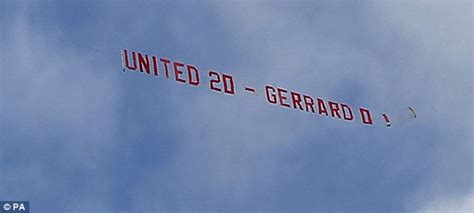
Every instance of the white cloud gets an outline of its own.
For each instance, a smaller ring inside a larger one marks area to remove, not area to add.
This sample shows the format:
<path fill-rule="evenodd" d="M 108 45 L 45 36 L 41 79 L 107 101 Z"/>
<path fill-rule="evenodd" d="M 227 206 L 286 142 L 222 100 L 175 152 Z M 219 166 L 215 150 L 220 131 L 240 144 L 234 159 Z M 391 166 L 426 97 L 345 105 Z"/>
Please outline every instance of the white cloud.
<path fill-rule="evenodd" d="M 414 103 L 422 115 L 418 122 L 426 126 L 433 126 L 439 130 L 439 140 L 434 145 L 435 149 L 433 153 L 434 165 L 430 174 L 422 185 L 418 186 L 412 196 L 407 197 L 407 206 L 414 211 L 427 212 L 470 212 L 473 204 L 473 178 L 472 113 L 472 59 L 472 2 L 464 2 L 416 2 L 382 3 L 374 5 L 371 9 L 379 13 L 381 23 L 399 32 L 402 38 L 410 41 L 414 49 L 413 58 L 408 70 L 400 71 L 411 77 L 396 82 L 400 92 L 396 96 Z"/>
<path fill-rule="evenodd" d="M 422 118 L 416 125 L 437 129 L 440 133 L 432 153 L 435 166 L 423 184 L 413 189 L 413 195 L 407 198 L 407 208 L 414 211 L 461 210 L 472 208 L 472 196 L 462 197 L 465 193 L 472 194 L 472 189 L 465 189 L 466 178 L 472 177 L 471 159 L 472 119 L 466 117 L 465 107 L 472 103 L 472 67 L 466 66 L 472 59 L 472 52 L 467 54 L 464 45 L 472 43 L 464 13 L 454 9 L 445 11 L 445 6 L 426 11 L 423 3 L 420 9 L 415 3 L 397 8 L 395 3 L 365 8 L 369 18 L 378 17 L 381 22 L 362 20 L 370 32 L 383 38 L 401 37 L 406 47 L 390 46 L 390 42 L 374 38 L 377 45 L 406 50 L 411 60 L 401 57 L 400 61 L 408 63 L 400 72 L 384 63 L 376 53 L 344 40 L 344 36 L 351 38 L 357 36 L 333 33 L 327 38 L 325 30 L 353 27 L 344 20 L 331 20 L 342 15 L 338 7 L 323 8 L 315 12 L 339 11 L 337 15 L 325 15 L 309 18 L 288 4 L 289 8 L 267 4 L 238 4 L 218 4 L 215 9 L 217 17 L 227 29 L 236 48 L 231 50 L 239 53 L 237 67 L 225 67 L 240 80 L 259 86 L 270 83 L 318 96 L 345 101 L 337 96 L 337 90 L 349 80 L 367 89 L 363 95 L 368 105 L 384 108 L 410 103 L 418 106 Z M 369 131 L 361 141 L 351 141 L 351 134 L 357 134 L 360 126 L 285 109 L 265 103 L 263 95 L 254 100 L 240 95 L 231 97 L 211 92 L 199 93 L 204 90 L 187 90 L 188 96 L 166 99 L 175 109 L 175 123 L 167 123 L 166 127 L 181 133 L 177 138 L 177 154 L 170 157 L 170 163 L 135 176 L 137 185 L 130 186 L 134 198 L 132 208 L 144 211 L 160 209 L 185 210 L 195 207 L 211 210 L 232 208 L 243 211 L 279 206 L 278 197 L 291 196 L 272 193 L 275 189 L 285 192 L 291 190 L 280 188 L 299 183 L 298 175 L 309 175 L 301 170 L 308 164 L 314 164 L 315 173 L 322 167 L 334 167 L 339 172 L 344 165 L 336 164 L 330 159 L 340 159 L 338 154 L 356 158 L 367 153 L 322 153 L 326 150 L 312 150 L 321 156 L 320 162 L 304 162 L 309 158 L 301 155 L 305 149 L 315 147 L 307 144 L 321 144 L 320 148 L 336 134 L 347 136 L 347 141 L 333 141 L 335 151 L 351 146 L 348 142 L 357 142 L 356 146 L 368 146 L 362 152 L 378 146 L 363 142 L 370 139 L 384 139 L 385 135 Z M 103 75 L 89 70 L 109 70 L 108 65 L 100 65 L 92 55 L 84 53 L 79 61 L 77 52 L 13 30 L 11 43 L 1 44 L 0 48 L 8 53 L 0 58 L 2 77 L 0 97 L 15 98 L 0 104 L 3 121 L 16 127 L 27 127 L 25 133 L 42 137 L 45 125 L 50 132 L 58 129 L 68 132 L 69 141 L 61 146 L 65 155 L 56 159 L 65 160 L 65 167 L 72 165 L 80 171 L 96 172 L 96 163 L 108 157 L 103 154 L 113 148 L 115 122 L 114 111 L 118 88 L 112 75 Z M 312 205 L 328 192 L 327 179 L 339 177 L 336 172 L 331 174 L 319 174 L 316 191 L 298 190 L 298 195 Z M 67 185 L 61 178 L 53 179 L 38 163 L 24 166 L 25 174 L 38 177 L 42 184 L 38 192 L 47 191 L 42 187 Z M 125 16 L 130 26 L 138 25 L 136 35 L 142 35 L 149 25 L 161 30 L 164 24 L 157 27 L 152 12 L 137 16 Z M 108 177 L 95 177 L 87 192 L 92 192 L 96 198 L 107 196 L 108 186 L 99 184 Z M 195 26 L 184 21 L 174 20 L 174 35 L 185 35 L 181 30 L 188 32 L 203 30 L 202 26 Z M 414 164 L 409 153 L 394 166 L 394 173 L 405 171 Z M 86 210 L 90 207 L 100 208 L 103 204 L 82 196 L 77 208 Z M 9 181 L 16 181 L 20 169 L 5 178 Z M 204 33 L 192 41 L 210 42 Z M 384 160 L 373 156 L 384 150 L 376 149 L 369 159 Z M 361 166 L 363 162 L 353 161 L 349 166 Z M 29 22 L 20 18 L 16 24 L 21 25 Z M 196 64 L 201 67 L 212 67 L 214 64 Z M 46 142 L 45 146 L 55 146 L 53 142 Z M 259 203 L 262 198 L 272 203 Z M 448 19 L 439 15 L 449 13 Z M 410 142 L 416 143 L 418 138 L 412 138 Z M 169 83 L 169 87 L 180 87 Z"/>
<path fill-rule="evenodd" d="M 106 159 L 106 153 L 113 151 L 114 134 L 116 121 L 114 117 L 117 95 L 117 88 L 113 74 L 109 74 L 111 65 L 96 59 L 102 56 L 76 45 L 77 43 L 64 43 L 55 37 L 62 33 L 51 31 L 39 34 L 35 32 L 36 25 L 30 22 L 30 6 L 24 5 L 15 9 L 9 20 L 1 19 L 2 27 L 10 29 L 3 34 L 1 46 L 0 68 L 0 113 L 3 130 L 10 132 L 1 134 L 2 143 L 0 167 L 6 171 L 1 173 L 1 194 L 3 198 L 34 199 L 32 204 L 40 199 L 56 199 L 63 204 L 49 207 L 55 208 L 73 200 L 79 206 L 83 204 L 81 192 L 68 191 L 75 196 L 71 196 L 57 194 L 80 187 L 71 182 L 88 172 L 94 173 L 98 172 Z M 82 184 L 82 191 L 102 196 L 108 187 L 95 180 Z"/>
<path fill-rule="evenodd" d="M 422 213 L 450 212 L 463 213 L 470 213 L 474 211 L 474 194 L 470 194 L 472 195 L 465 196 L 458 198 L 452 198 L 436 200 L 430 202 L 421 207 L 417 212 Z"/>

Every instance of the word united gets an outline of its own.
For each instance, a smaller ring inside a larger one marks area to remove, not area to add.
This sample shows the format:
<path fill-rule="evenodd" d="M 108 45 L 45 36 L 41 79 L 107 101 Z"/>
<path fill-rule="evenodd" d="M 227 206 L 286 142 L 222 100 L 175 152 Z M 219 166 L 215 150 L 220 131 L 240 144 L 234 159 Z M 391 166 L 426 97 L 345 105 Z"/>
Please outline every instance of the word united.
<path fill-rule="evenodd" d="M 246 86 L 237 89 L 233 75 L 223 73 L 213 70 L 206 70 L 206 83 L 203 83 L 202 72 L 197 66 L 176 61 L 173 61 L 167 58 L 144 54 L 139 52 L 122 49 L 122 65 L 123 71 L 127 70 L 129 71 L 145 73 L 147 75 L 175 80 L 176 82 L 196 87 L 206 84 L 210 90 L 221 93 L 231 95 L 235 95 L 239 90 L 251 94 L 258 94 L 256 87 Z M 266 101 L 270 104 L 274 105 L 278 105 L 285 108 L 293 108 L 297 110 L 325 116 L 351 122 L 357 120 L 366 125 L 374 125 L 374 120 L 371 111 L 365 107 L 360 107 L 355 110 L 349 104 L 332 101 L 326 101 L 321 98 L 315 98 L 309 95 L 275 86 L 267 84 L 263 89 L 262 93 L 265 94 Z M 387 114 L 382 114 L 384 120 L 389 127 L 390 121 Z"/>

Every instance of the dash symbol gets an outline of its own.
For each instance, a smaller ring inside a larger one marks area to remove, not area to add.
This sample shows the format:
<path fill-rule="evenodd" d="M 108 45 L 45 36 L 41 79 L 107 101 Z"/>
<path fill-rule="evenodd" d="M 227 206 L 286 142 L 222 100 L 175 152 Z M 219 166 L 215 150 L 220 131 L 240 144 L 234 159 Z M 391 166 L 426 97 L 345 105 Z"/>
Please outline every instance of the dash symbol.
<path fill-rule="evenodd" d="M 255 88 L 250 87 L 246 87 L 244 88 L 246 92 L 253 93 L 257 92 L 256 91 Z"/>

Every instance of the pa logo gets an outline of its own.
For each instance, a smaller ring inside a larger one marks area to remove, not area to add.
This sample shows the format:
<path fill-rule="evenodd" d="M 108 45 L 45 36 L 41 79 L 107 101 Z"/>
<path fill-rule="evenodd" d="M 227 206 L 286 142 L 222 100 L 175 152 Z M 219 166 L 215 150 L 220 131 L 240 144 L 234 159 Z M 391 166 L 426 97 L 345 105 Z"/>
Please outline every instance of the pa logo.
<path fill-rule="evenodd" d="M 1 213 L 29 213 L 29 202 L 27 201 L 0 201 L 0 207 L 1 205 L 0 212 Z"/>

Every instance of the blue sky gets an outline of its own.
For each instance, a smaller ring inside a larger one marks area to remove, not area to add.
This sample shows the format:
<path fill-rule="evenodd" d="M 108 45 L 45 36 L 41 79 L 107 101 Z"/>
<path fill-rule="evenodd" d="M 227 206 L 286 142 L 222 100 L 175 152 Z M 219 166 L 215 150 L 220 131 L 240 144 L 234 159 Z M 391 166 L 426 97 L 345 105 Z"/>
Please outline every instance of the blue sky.
<path fill-rule="evenodd" d="M 312 2 L 223 2 L 219 1 L 187 2 L 59 1 L 1 1 L 0 10 L 0 200 L 29 200 L 32 212 L 317 212 L 468 212 L 474 207 L 472 128 L 472 3 L 467 1 L 445 2 Z M 396 112 L 409 105 L 417 109 L 420 118 L 410 123 L 399 123 L 392 128 L 372 127 L 317 116 L 266 104 L 264 96 L 250 97 L 243 94 L 228 96 L 209 91 L 205 85 L 194 88 L 161 78 L 150 78 L 142 74 L 121 71 L 120 48 L 136 50 L 196 65 L 201 69 L 213 69 L 233 75 L 239 83 L 252 85 L 261 90 L 268 83 L 315 96 L 370 108 L 380 112 Z"/>

